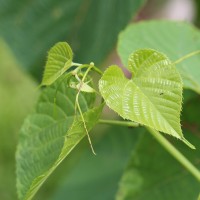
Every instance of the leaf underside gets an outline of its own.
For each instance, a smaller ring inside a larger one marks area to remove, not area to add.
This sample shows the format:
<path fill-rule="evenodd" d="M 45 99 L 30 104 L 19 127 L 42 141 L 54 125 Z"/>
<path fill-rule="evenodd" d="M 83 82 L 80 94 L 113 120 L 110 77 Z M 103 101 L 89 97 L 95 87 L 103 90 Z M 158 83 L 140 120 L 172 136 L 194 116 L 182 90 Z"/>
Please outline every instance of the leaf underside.
<path fill-rule="evenodd" d="M 183 56 L 195 51 L 200 50 L 200 34 L 199 30 L 192 25 L 188 23 L 184 22 L 178 22 L 162 20 L 156 21 L 152 20 L 152 21 L 141 22 L 129 26 L 120 34 L 118 42 L 118 52 L 121 59 L 124 65 L 127 66 L 127 60 L 130 54 L 138 49 L 145 48 L 151 48 L 164 53 L 173 61 L 177 60 Z M 184 88 L 192 90 L 200 94 L 200 63 L 199 54 L 177 64 L 177 68 L 181 75 L 183 79 L 184 84 Z"/>
<path fill-rule="evenodd" d="M 151 49 L 142 49 L 144 50 L 139 50 L 130 55 L 128 63 L 128 68 L 132 75 L 132 79 L 127 79 L 124 75 L 121 69 L 117 66 L 110 66 L 105 72 L 99 83 L 99 89 L 107 105 L 121 116 L 122 118 L 137 122 L 173 136 L 180 139 L 184 140 L 180 124 L 180 116 L 182 101 L 182 81 L 180 76 L 175 67 L 167 57 L 163 54 Z"/>
<path fill-rule="evenodd" d="M 86 134 L 84 125 L 79 115 L 75 117 L 74 114 L 74 104 L 76 91 L 70 88 L 67 88 L 65 82 L 61 85 L 56 83 L 44 90 L 36 106 L 36 111 L 25 120 L 20 133 L 19 143 L 16 156 L 17 164 L 17 185 L 18 195 L 20 200 L 31 200 L 43 183 L 54 170 L 79 142 Z M 86 99 L 82 93 L 79 97 L 80 106 L 83 112 L 87 128 L 89 130 L 95 125 L 100 115 L 102 109 L 102 105 L 93 109 L 89 108 L 94 104 L 94 94 L 89 94 L 91 98 Z M 56 104 L 54 100 L 56 94 Z"/>
<path fill-rule="evenodd" d="M 48 56 L 45 68 L 41 85 L 50 85 L 55 81 L 66 71 L 70 68 L 72 64 L 73 54 L 73 53 L 70 46 L 65 42 L 59 42 L 52 47 L 48 53 Z"/>

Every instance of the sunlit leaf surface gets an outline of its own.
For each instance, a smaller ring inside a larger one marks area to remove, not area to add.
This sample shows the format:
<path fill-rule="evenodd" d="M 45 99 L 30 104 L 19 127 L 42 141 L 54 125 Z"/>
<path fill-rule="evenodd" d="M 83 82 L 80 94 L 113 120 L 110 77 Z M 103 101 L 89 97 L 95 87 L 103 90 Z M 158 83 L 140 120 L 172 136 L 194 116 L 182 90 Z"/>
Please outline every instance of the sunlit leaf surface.
<path fill-rule="evenodd" d="M 49 50 L 47 61 L 45 68 L 45 70 L 43 76 L 42 85 L 49 85 L 51 84 L 59 78 L 64 72 L 70 68 L 72 64 L 73 54 L 73 53 L 68 43 L 64 42 L 60 42 L 56 44 Z"/>
<path fill-rule="evenodd" d="M 139 50 L 130 55 L 128 63 L 128 68 L 132 75 L 131 79 L 127 79 L 120 68 L 116 66 L 109 67 L 105 72 L 99 83 L 99 88 L 102 95 L 105 100 L 107 105 L 125 119 L 128 119 L 153 128 L 157 130 L 171 135 L 184 141 L 180 124 L 180 116 L 182 100 L 182 83 L 181 78 L 176 68 L 167 57 L 163 54 L 151 49 L 142 49 L 144 50 Z"/>

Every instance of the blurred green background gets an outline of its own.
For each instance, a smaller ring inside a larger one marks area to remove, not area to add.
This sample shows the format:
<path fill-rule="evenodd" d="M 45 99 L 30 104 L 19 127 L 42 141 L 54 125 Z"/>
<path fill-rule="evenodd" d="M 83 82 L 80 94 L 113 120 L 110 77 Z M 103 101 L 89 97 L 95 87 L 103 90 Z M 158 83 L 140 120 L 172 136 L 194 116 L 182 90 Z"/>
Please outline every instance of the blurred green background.
<path fill-rule="evenodd" d="M 130 23 L 141 20 L 165 18 L 175 20 L 186 20 L 200 27 L 200 1 L 183 0 L 179 1 L 160 0 L 129 0 L 125 1 L 117 0 L 103 0 L 99 1 L 85 0 L 0 0 L 0 200 L 13 200 L 17 199 L 15 184 L 15 153 L 19 129 L 28 113 L 32 110 L 39 94 L 37 87 L 41 79 L 47 53 L 50 47 L 59 41 L 68 41 L 75 53 L 74 60 L 81 63 L 95 62 L 97 66 L 104 68 L 111 63 L 120 64 L 115 49 L 118 34 Z M 64 199 L 77 200 L 101 200 L 111 200 L 124 189 L 122 184 L 126 185 L 124 193 L 136 190 L 141 194 L 140 182 L 145 181 L 145 189 L 138 199 L 173 199 L 197 199 L 199 186 L 192 176 L 181 166 L 155 141 L 142 129 L 138 130 L 117 127 L 97 126 L 93 132 L 95 147 L 98 156 L 94 157 L 91 153 L 86 141 L 84 140 L 57 169 L 41 189 L 35 199 L 41 199 L 60 200 Z M 193 134 L 188 134 L 188 138 L 198 147 L 200 143 L 199 139 L 200 133 L 200 101 L 199 96 L 187 90 L 184 94 L 184 110 L 182 116 L 184 130 Z M 130 179 L 135 179 L 135 186 L 128 189 L 124 173 L 119 191 L 119 182 L 126 167 L 136 162 L 140 163 Z M 179 148 L 196 164 L 200 165 L 199 148 L 195 152 L 188 149 L 183 145 L 178 143 Z M 153 167 L 158 161 L 162 163 L 157 170 Z M 148 159 L 152 150 L 155 159 Z M 156 181 L 150 174 L 158 174 Z M 167 168 L 165 173 L 159 172 L 162 168 Z M 143 174 L 137 180 L 138 173 Z M 173 196 L 167 195 L 171 190 Z M 157 181 L 162 185 L 156 186 Z M 146 169 L 151 166 L 150 170 Z M 170 138 L 173 142 L 177 142 Z"/>

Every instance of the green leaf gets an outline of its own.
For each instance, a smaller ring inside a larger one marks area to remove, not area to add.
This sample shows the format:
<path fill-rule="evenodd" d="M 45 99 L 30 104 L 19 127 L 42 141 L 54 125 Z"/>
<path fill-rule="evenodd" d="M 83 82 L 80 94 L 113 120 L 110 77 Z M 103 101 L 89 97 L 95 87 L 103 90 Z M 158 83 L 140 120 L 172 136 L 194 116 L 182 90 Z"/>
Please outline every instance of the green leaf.
<path fill-rule="evenodd" d="M 118 52 L 123 63 L 127 66 L 127 60 L 130 53 L 140 48 L 152 48 L 164 53 L 173 61 L 177 60 L 185 55 L 195 51 L 200 50 L 200 31 L 190 24 L 184 22 L 180 22 L 164 21 L 158 20 L 160 21 L 154 21 L 142 22 L 134 25 L 130 25 L 127 29 L 120 34 L 118 44 Z M 199 60 L 200 55 L 196 55 L 178 64 L 177 68 L 181 74 L 184 83 L 184 87 L 195 91 L 200 94 L 200 59 Z"/>
<path fill-rule="evenodd" d="M 68 43 L 64 42 L 60 42 L 56 44 L 50 49 L 50 50 L 48 54 L 47 62 L 45 67 L 45 71 L 44 71 L 42 83 L 41 85 L 50 85 L 54 82 L 65 72 L 70 68 L 72 64 L 73 54 L 71 48 Z"/>
<path fill-rule="evenodd" d="M 16 157 L 17 161 L 17 185 L 18 195 L 20 200 L 30 200 L 48 177 L 60 163 L 72 150 L 86 134 L 83 122 L 79 116 L 75 117 L 74 114 L 74 110 L 75 94 L 78 92 L 73 89 L 67 87 L 64 81 L 61 86 L 59 86 L 59 81 L 54 84 L 43 91 L 37 104 L 35 113 L 27 117 L 21 129 L 18 148 Z M 82 95 L 79 98 L 80 105 L 83 112 L 87 128 L 89 131 L 96 123 L 101 113 L 102 105 L 93 109 L 90 107 L 94 104 L 94 99 L 91 104 L 92 93 L 90 100 Z M 54 98 L 56 94 L 56 104 Z"/>
<path fill-rule="evenodd" d="M 83 63 L 89 63 L 92 61 L 98 64 L 103 61 L 110 51 L 113 49 L 117 39 L 118 34 L 137 13 L 140 8 L 144 4 L 145 0 L 128 0 L 124 1 L 118 0 L 103 0 L 99 1 L 77 0 L 58 0 L 60 1 L 50 0 L 46 1 L 36 0 L 30 2 L 22 0 L 10 0 L 6 1 L 0 1 L 0 34 L 8 43 L 15 53 L 23 67 L 29 70 L 35 77 L 40 78 L 43 71 L 43 69 L 46 53 L 52 46 L 54 44 L 59 41 L 68 41 L 75 53 L 77 62 Z"/>
<path fill-rule="evenodd" d="M 116 66 L 112 66 L 107 69 L 101 79 L 100 78 L 99 87 L 100 91 L 107 105 L 125 119 L 131 120 L 150 127 L 162 132 L 169 134 L 184 141 L 180 124 L 180 116 L 182 100 L 182 82 L 179 74 L 175 67 L 165 55 L 154 50 L 148 49 L 142 49 L 144 50 L 139 50 L 130 55 L 129 60 L 128 67 L 132 75 L 132 79 L 127 79 L 120 68 Z"/>
<path fill-rule="evenodd" d="M 155 140 L 147 133 L 142 135 L 141 134 L 141 138 L 133 152 L 132 156 L 126 169 L 122 177 L 119 185 L 119 189 L 117 195 L 117 200 L 156 200 L 154 199 L 163 200 L 180 200 L 189 200 L 187 199 L 196 200 L 199 193 L 199 182 L 179 163 Z M 177 140 L 173 140 L 173 143 L 180 148 L 180 151 L 187 157 L 200 169 L 200 165 L 199 158 L 200 150 L 192 151 L 176 141 Z M 199 146 L 199 140 L 198 136 L 191 135 L 191 133 L 188 133 L 188 136 L 193 143 L 197 146 Z"/>

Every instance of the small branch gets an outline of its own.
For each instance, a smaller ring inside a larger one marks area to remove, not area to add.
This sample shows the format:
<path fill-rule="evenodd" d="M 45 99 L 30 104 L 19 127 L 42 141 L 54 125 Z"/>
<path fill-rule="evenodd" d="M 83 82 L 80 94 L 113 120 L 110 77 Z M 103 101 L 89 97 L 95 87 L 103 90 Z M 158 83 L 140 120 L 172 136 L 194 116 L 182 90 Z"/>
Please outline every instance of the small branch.
<path fill-rule="evenodd" d="M 90 64 L 84 64 L 76 63 L 72 62 L 72 66 L 74 66 L 78 67 L 78 71 L 79 70 L 83 68 L 87 68 L 90 67 Z M 93 65 L 92 68 L 94 71 L 101 75 L 103 75 L 103 72 L 99 69 Z"/>
<path fill-rule="evenodd" d="M 78 67 L 84 64 L 76 63 L 72 62 L 72 66 L 77 66 Z"/>
<path fill-rule="evenodd" d="M 200 172 L 185 156 L 180 152 L 164 137 L 157 131 L 151 128 L 147 127 L 146 128 L 154 137 L 170 154 L 186 168 L 200 183 Z M 99 123 L 103 124 L 116 125 L 131 127 L 138 127 L 139 125 L 139 123 L 126 121 L 110 120 L 99 119 Z"/>
<path fill-rule="evenodd" d="M 180 152 L 164 137 L 157 131 L 151 128 L 147 127 L 146 127 L 147 129 L 161 145 L 178 161 L 197 179 L 200 183 L 200 171 Z"/>
<path fill-rule="evenodd" d="M 130 127 L 138 127 L 139 125 L 139 123 L 127 121 L 113 120 L 107 120 L 101 119 L 100 118 L 99 123 L 103 124 L 116 125 Z"/>
<path fill-rule="evenodd" d="M 182 57 L 173 63 L 173 64 L 177 64 L 185 60 L 186 59 L 187 59 L 195 55 L 200 54 L 200 50 L 196 51 L 195 51 L 188 54 Z"/>
<path fill-rule="evenodd" d="M 103 72 L 99 69 L 96 67 L 94 65 L 92 69 L 96 72 L 101 75 L 103 75 Z"/>

